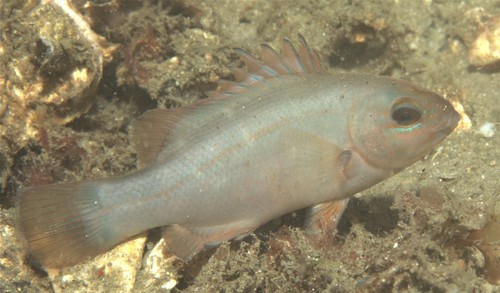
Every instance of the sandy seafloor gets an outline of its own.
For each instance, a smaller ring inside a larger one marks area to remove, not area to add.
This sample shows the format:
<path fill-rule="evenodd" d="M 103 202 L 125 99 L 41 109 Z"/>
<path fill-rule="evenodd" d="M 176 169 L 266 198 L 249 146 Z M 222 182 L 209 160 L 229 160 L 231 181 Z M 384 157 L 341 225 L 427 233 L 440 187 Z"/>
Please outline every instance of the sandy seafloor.
<path fill-rule="evenodd" d="M 500 128 L 500 98 L 499 33 L 495 36 L 490 32 L 500 29 L 500 4 L 498 0 L 434 1 L 430 0 L 322 1 L 280 1 L 258 0 L 232 1 L 74 1 L 74 8 L 102 39 L 97 50 L 81 36 L 82 31 L 48 0 L 41 4 L 36 1 L 0 0 L 0 177 L 0 292 L 198 292 L 500 292 L 500 217 L 499 190 Z M 438 92 L 453 102 L 463 116 L 462 122 L 454 133 L 427 156 L 401 173 L 355 197 L 341 220 L 337 237 L 314 239 L 302 229 L 303 212 L 294 213 L 272 222 L 240 242 L 231 242 L 203 252 L 186 264 L 162 252 L 164 244 L 156 231 L 143 234 L 105 254 L 71 268 L 45 271 L 29 258 L 17 237 L 14 204 L 17 190 L 23 186 L 119 175 L 136 170 L 136 155 L 129 139 L 130 123 L 145 110 L 186 105 L 206 96 L 205 91 L 215 89 L 217 78 L 231 79 L 228 67 L 241 65 L 231 48 L 241 47 L 258 54 L 259 43 L 267 43 L 280 50 L 282 38 L 289 37 L 296 45 L 299 32 L 320 52 L 329 70 L 382 74 L 409 80 Z M 491 47 L 481 51 L 476 50 L 478 38 L 484 38 L 489 32 Z M 95 52 L 103 53 L 102 73 Z M 490 122 L 490 133 L 480 128 Z"/>

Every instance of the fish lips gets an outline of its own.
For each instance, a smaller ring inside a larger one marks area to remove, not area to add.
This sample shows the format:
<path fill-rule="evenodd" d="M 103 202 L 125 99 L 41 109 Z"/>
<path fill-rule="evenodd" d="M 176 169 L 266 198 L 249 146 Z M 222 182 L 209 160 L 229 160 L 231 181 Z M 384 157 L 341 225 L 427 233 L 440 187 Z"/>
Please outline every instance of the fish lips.
<path fill-rule="evenodd" d="M 445 114 L 448 118 L 442 119 L 441 123 L 440 123 L 436 126 L 436 130 L 433 136 L 437 141 L 441 141 L 454 131 L 461 119 L 461 115 L 452 107 L 450 107 L 449 111 Z"/>

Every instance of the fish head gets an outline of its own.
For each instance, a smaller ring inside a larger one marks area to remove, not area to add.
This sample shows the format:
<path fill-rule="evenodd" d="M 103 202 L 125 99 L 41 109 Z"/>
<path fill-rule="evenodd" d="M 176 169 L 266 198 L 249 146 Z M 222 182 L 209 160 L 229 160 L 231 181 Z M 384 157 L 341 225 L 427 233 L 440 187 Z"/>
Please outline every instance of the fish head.
<path fill-rule="evenodd" d="M 358 152 L 369 165 L 378 168 L 397 172 L 419 160 L 435 146 L 447 137 L 456 127 L 460 120 L 460 116 L 449 102 L 441 96 L 431 91 L 407 82 L 385 77 L 379 77 L 374 82 L 377 86 L 371 86 L 366 97 L 361 100 L 361 105 L 352 105 L 359 108 L 351 117 L 349 124 L 349 132 L 351 141 Z"/>

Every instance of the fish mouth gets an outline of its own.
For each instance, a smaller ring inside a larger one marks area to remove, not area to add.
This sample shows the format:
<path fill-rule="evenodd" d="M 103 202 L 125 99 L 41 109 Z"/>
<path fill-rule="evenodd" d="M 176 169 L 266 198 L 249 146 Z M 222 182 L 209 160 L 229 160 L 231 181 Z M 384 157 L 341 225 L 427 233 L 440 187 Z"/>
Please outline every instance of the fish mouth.
<path fill-rule="evenodd" d="M 443 138 L 450 134 L 457 126 L 461 119 L 461 116 L 452 106 L 450 110 L 446 115 L 449 117 L 447 119 L 443 119 L 442 124 L 441 122 L 437 128 L 438 129 L 436 133 L 437 136 L 443 136 Z"/>

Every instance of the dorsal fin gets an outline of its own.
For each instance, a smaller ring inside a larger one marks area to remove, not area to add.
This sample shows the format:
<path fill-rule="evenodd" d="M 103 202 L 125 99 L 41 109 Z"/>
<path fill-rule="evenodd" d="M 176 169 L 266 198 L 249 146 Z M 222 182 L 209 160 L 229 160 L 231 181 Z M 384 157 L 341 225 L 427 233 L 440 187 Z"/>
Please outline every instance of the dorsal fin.
<path fill-rule="evenodd" d="M 189 111 L 188 108 L 176 108 L 172 109 L 158 109 L 147 111 L 137 118 L 133 123 L 131 137 L 131 141 L 135 146 L 137 154 L 138 167 L 141 168 L 151 163 L 162 150 L 167 143 L 167 139 L 172 129 L 174 129 L 180 119 Z"/>
<path fill-rule="evenodd" d="M 299 34 L 299 46 L 297 51 L 289 40 L 285 39 L 283 43 L 282 54 L 277 53 L 272 47 L 265 44 L 261 45 L 261 60 L 256 58 L 246 51 L 240 48 L 235 49 L 241 60 L 245 63 L 246 69 L 238 68 L 230 69 L 235 77 L 236 82 L 230 82 L 223 80 L 219 80 L 219 89 L 208 93 L 209 97 L 215 97 L 221 95 L 233 95 L 263 80 L 270 78 L 274 78 L 285 75 L 303 74 L 310 73 L 325 73 L 326 69 L 321 63 L 318 51 L 310 49 L 302 35 Z"/>

